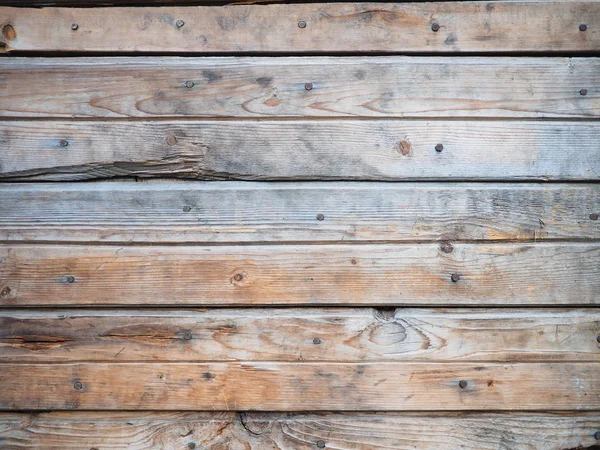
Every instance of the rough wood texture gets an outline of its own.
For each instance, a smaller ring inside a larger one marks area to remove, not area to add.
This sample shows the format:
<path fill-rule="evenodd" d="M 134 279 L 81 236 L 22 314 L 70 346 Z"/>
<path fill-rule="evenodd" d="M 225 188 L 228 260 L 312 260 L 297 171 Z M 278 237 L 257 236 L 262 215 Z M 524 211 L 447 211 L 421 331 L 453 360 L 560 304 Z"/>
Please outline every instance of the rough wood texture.
<path fill-rule="evenodd" d="M 302 242 L 463 240 L 600 240 L 600 222 L 589 218 L 600 212 L 600 184 L 585 184 L 393 183 L 294 182 L 288 183 L 234 182 L 206 183 L 166 181 L 158 182 L 0 184 L 0 239 L 8 241 L 116 242 L 190 243 L 197 242 Z"/>
<path fill-rule="evenodd" d="M 387 57 L 236 58 L 186 58 L 166 57 L 122 58 L 4 58 L 0 67 L 0 117 L 184 117 L 188 116 L 203 117 L 434 117 L 587 118 L 600 117 L 600 58 L 448 58 L 391 56 Z M 550 3 L 535 4 L 537 10 Z M 354 32 L 343 32 L 344 36 L 355 36 Z M 533 30 L 536 25 L 528 23 L 527 28 Z M 587 95 L 579 94 L 582 89 L 587 89 Z M 312 89 L 307 90 L 307 83 L 312 83 Z M 101 11 L 89 9 L 90 13 Z"/>
<path fill-rule="evenodd" d="M 130 412 L 122 413 L 55 412 L 38 414 L 0 413 L 0 446 L 11 449 L 42 448 L 50 450 L 79 450 L 88 448 L 141 450 L 154 449 L 192 449 L 212 450 L 235 449 L 260 450 L 315 450 L 321 442 L 327 449 L 354 450 L 392 449 L 447 450 L 496 450 L 500 449 L 547 450 L 582 449 L 597 443 L 594 434 L 600 427 L 600 416 L 596 413 L 432 413 L 338 414 L 200 413 L 146 413 Z"/>
<path fill-rule="evenodd" d="M 590 305 L 599 303 L 600 275 L 600 246 L 596 244 L 536 244 L 455 244 L 452 253 L 447 253 L 438 244 L 392 245 L 329 245 L 173 247 L 149 246 L 69 246 L 21 245 L 0 247 L 0 289 L 0 306 L 134 305 L 267 305 L 271 304 L 406 305 Z M 452 275 L 461 277 L 453 282 Z"/>
<path fill-rule="evenodd" d="M 600 122 L 478 121 L 346 120 L 301 121 L 122 122 L 62 122 L 14 121 L 0 122 L 0 180 L 74 180 L 121 176 L 155 177 L 159 176 L 210 179 L 400 180 L 445 179 L 494 180 L 540 179 L 545 180 L 600 180 Z M 443 149 L 435 151 L 440 143 Z"/>
<path fill-rule="evenodd" d="M 39 51 L 170 52 L 199 52 L 204 53 L 227 52 L 283 52 L 300 53 L 323 52 L 433 52 L 437 53 L 480 52 L 586 52 L 600 50 L 600 34 L 593 28 L 600 20 L 600 2 L 551 1 L 513 2 L 492 1 L 488 2 L 296 4 L 259 6 L 243 5 L 208 7 L 157 7 L 89 9 L 85 8 L 56 8 L 28 9 L 3 7 L 0 11 L 3 27 L 10 26 L 13 32 L 3 31 L 0 36 L 5 51 Z M 589 30 L 580 31 L 579 24 L 589 24 Z"/>
<path fill-rule="evenodd" d="M 598 338 L 600 334 L 600 310 L 592 309 L 558 310 L 451 310 L 301 309 L 227 309 L 200 311 L 181 310 L 101 311 L 63 310 L 54 312 L 13 310 L 0 310 L 0 362 L 68 362 L 91 361 L 133 362 L 148 361 L 217 361 L 240 360 L 265 361 L 467 361 L 507 362 L 540 361 L 600 361 Z"/>
<path fill-rule="evenodd" d="M 594 410 L 600 403 L 600 367 L 595 363 L 519 363 L 515 364 L 423 363 L 313 363 L 259 362 L 253 361 L 224 363 L 96 363 L 74 364 L 2 364 L 0 375 L 0 410 L 114 410 L 123 409 L 127 410 L 316 411 L 337 411 L 486 410 Z"/>

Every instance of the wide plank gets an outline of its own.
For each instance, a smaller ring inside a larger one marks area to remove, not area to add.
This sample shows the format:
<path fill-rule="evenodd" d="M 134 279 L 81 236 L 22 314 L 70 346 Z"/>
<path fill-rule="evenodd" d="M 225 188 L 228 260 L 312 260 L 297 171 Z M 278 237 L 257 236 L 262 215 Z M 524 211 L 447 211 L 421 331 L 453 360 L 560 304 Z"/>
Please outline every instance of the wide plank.
<path fill-rule="evenodd" d="M 600 245 L 594 243 L 470 244 L 457 243 L 453 245 L 439 244 L 353 245 L 220 246 L 172 246 L 0 245 L 0 306 L 197 305 L 429 305 L 597 305 L 600 301 Z"/>
<path fill-rule="evenodd" d="M 231 179 L 254 180 L 508 180 L 600 180 L 600 122 L 482 121 L 461 121 L 389 120 L 286 120 L 134 122 L 76 122 L 0 121 L 0 180 L 77 180 L 123 176 L 154 177 L 162 176 L 214 180 Z"/>
<path fill-rule="evenodd" d="M 600 184 L 462 183 L 399 183 L 289 182 L 273 183 L 251 182 L 186 182 L 154 180 L 146 183 L 129 182 L 0 184 L 0 240 L 12 241 L 95 242 L 210 243 L 311 242 L 424 241 L 517 240 L 521 241 L 584 240 L 600 240 L 600 223 L 596 217 L 600 210 Z"/>
<path fill-rule="evenodd" d="M 434 410 L 594 410 L 600 403 L 600 366 L 596 363 L 520 363 L 514 364 L 474 363 L 308 363 L 265 362 L 247 361 L 224 363 L 98 363 L 64 364 L 2 364 L 0 374 L 0 410 L 124 410 L 321 411 L 356 411 L 367 410 L 390 411 Z"/>
<path fill-rule="evenodd" d="M 326 413 L 318 414 L 155 412 L 54 412 L 37 414 L 15 413 L 0 413 L 0 446 L 12 449 L 44 448 L 50 450 L 79 450 L 83 448 L 144 450 L 152 449 L 192 449 L 215 450 L 243 448 L 249 450 L 312 450 L 319 448 L 350 450 L 398 449 L 403 450 L 457 450 L 540 449 L 555 450 L 592 448 L 598 441 L 594 436 L 600 428 L 600 416 L 595 412 L 557 413 L 417 413 L 354 413 L 342 414 Z"/>
<path fill-rule="evenodd" d="M 0 67 L 0 117 L 122 118 L 127 117 L 238 117 L 242 118 L 305 117 L 412 117 L 594 118 L 600 117 L 600 58 L 516 58 L 379 56 L 375 57 L 215 57 L 193 58 L 163 57 L 4 58 Z M 394 7 L 408 4 L 382 3 L 378 7 Z M 93 15 L 108 9 L 85 9 Z M 536 10 L 552 2 L 536 3 Z M 563 19 L 552 6 L 553 17 Z M 255 6 L 260 9 L 276 6 Z M 345 37 L 355 35 L 344 31 Z M 284 5 L 303 7 L 307 5 Z"/>
<path fill-rule="evenodd" d="M 0 310 L 0 363 L 105 361 L 110 362 L 184 362 L 241 360 L 264 361 L 423 361 L 429 362 L 470 361 L 496 362 L 581 361 L 599 362 L 600 309 L 545 310 L 523 309 L 462 309 L 442 310 L 414 309 L 261 309 L 173 310 L 60 310 L 54 311 Z"/>
<path fill-rule="evenodd" d="M 493 1 L 473 2 L 404 3 L 345 3 L 265 5 L 230 5 L 226 6 L 107 8 L 93 10 L 88 8 L 50 8 L 32 9 L 4 7 L 0 9 L 3 26 L 0 41 L 4 51 L 119 52 L 190 52 L 199 53 L 240 52 L 249 53 L 272 52 L 302 53 L 343 52 L 417 52 L 440 53 L 477 52 L 587 52 L 600 50 L 600 34 L 593 28 L 600 20 L 600 3 L 592 1 L 535 1 L 525 2 Z"/>

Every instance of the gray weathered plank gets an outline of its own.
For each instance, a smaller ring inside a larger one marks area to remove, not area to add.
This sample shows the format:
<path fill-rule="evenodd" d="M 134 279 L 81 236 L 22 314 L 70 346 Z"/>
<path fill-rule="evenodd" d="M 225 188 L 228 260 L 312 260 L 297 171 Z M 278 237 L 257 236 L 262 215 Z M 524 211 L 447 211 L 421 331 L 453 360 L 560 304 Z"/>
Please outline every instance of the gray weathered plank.
<path fill-rule="evenodd" d="M 596 412 L 558 413 L 424 413 L 301 414 L 235 413 L 97 412 L 53 412 L 36 414 L 14 413 L 0 413 L 0 445 L 15 450 L 38 448 L 53 450 L 79 450 L 88 448 L 130 450 L 165 449 L 187 449 L 217 450 L 243 448 L 249 450 L 313 450 L 324 444 L 325 448 L 347 450 L 417 449 L 422 450 L 462 450 L 534 449 L 555 450 L 592 448 L 598 441 L 593 436 L 600 428 L 600 415 Z"/>
<path fill-rule="evenodd" d="M 600 221 L 593 220 L 600 211 L 600 184 L 460 183 L 397 183 L 291 182 L 273 183 L 251 182 L 186 182 L 158 181 L 147 183 L 124 182 L 0 184 L 0 239 L 5 241 L 104 242 L 152 242 L 156 243 L 197 242 L 301 242 L 466 240 L 598 240 L 600 236 Z"/>
<path fill-rule="evenodd" d="M 524 2 L 494 1 L 474 2 L 405 3 L 365 3 L 293 4 L 260 6 L 242 5 L 203 7 L 171 7 L 105 8 L 93 10 L 88 8 L 51 8 L 33 9 L 2 7 L 3 25 L 0 42 L 4 51 L 187 52 L 215 53 L 222 52 L 291 52 L 296 53 L 329 52 L 422 52 L 446 53 L 467 52 L 588 52 L 600 49 L 600 36 L 594 28 L 600 20 L 600 3 L 592 1 L 538 1 Z M 589 25 L 586 31 L 579 30 L 582 24 Z"/>
<path fill-rule="evenodd" d="M 350 180 L 458 180 L 512 180 L 531 179 L 554 180 L 600 180 L 600 122 L 482 121 L 368 120 L 341 120 L 253 121 L 154 122 L 72 122 L 0 121 L 0 180 L 74 180 L 121 176 L 155 177 L 162 176 L 203 179 Z"/>
<path fill-rule="evenodd" d="M 328 305 L 555 305 L 596 305 L 600 300 L 600 246 L 596 243 L 512 243 L 508 244 L 456 244 L 450 249 L 443 244 L 349 245 L 225 246 L 92 246 L 0 245 L 0 306 L 140 305 Z"/>
<path fill-rule="evenodd" d="M 60 310 L 56 311 L 0 310 L 0 363 L 105 361 L 110 362 L 185 362 L 242 360 L 263 361 L 413 361 L 436 362 L 467 361 L 499 362 L 578 361 L 600 362 L 597 339 L 600 334 L 600 310 L 592 309 L 548 310 L 524 309 L 459 309 L 453 310 L 403 309 L 390 310 L 362 309 L 261 309 L 173 310 Z"/>
<path fill-rule="evenodd" d="M 372 57 L 188 58 L 166 57 L 110 58 L 4 58 L 0 67 L 0 117 L 172 117 L 381 117 L 436 117 L 587 118 L 600 117 L 600 58 L 497 58 L 465 57 L 461 58 L 381 56 Z M 535 29 L 534 24 L 528 24 L 527 29 Z M 586 88 L 586 96 L 579 92 Z"/>

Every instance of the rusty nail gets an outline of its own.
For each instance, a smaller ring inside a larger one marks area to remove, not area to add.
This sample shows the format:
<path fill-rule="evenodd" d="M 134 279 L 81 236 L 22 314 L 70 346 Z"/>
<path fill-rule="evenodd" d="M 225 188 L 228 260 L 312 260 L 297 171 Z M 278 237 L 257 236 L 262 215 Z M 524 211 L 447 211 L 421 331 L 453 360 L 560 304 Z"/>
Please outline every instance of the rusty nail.
<path fill-rule="evenodd" d="M 59 141 L 59 145 L 62 147 L 66 147 L 70 144 L 69 143 L 67 140 L 63 139 Z"/>
<path fill-rule="evenodd" d="M 439 143 L 437 145 L 436 143 L 435 150 L 438 152 L 442 152 L 443 148 L 444 148 L 443 144 Z"/>
<path fill-rule="evenodd" d="M 179 28 L 183 27 L 185 24 L 185 23 L 182 19 L 176 21 L 176 26 Z"/>
<path fill-rule="evenodd" d="M 12 290 L 8 287 L 4 287 L 0 293 L 0 296 L 3 297 L 8 297 L 10 295 L 11 291 Z"/>
<path fill-rule="evenodd" d="M 458 282 L 460 279 L 460 275 L 455 273 L 451 275 L 451 281 L 454 282 Z"/>
<path fill-rule="evenodd" d="M 192 333 L 188 331 L 186 331 L 183 335 L 183 339 L 186 340 L 191 340 L 192 338 Z"/>
<path fill-rule="evenodd" d="M 317 213 L 316 219 L 319 221 L 323 221 L 325 217 L 324 216 L 323 214 L 319 213 L 318 215 Z"/>
<path fill-rule="evenodd" d="M 584 96 L 587 95 L 588 91 L 587 89 L 582 89 L 579 91 L 580 95 Z"/>
<path fill-rule="evenodd" d="M 591 213 L 589 216 L 590 220 L 594 221 L 598 220 L 599 216 L 597 213 Z"/>
<path fill-rule="evenodd" d="M 307 25 L 305 21 L 299 21 L 298 23 L 298 27 L 302 29 L 306 28 Z"/>
<path fill-rule="evenodd" d="M 77 23 L 72 23 L 71 28 L 74 31 L 78 30 L 78 28 L 79 28 Z"/>
<path fill-rule="evenodd" d="M 66 282 L 70 284 L 74 283 L 75 279 L 74 276 L 70 275 L 66 277 Z"/>
<path fill-rule="evenodd" d="M 192 81 L 186 81 L 185 83 L 185 87 L 187 88 L 191 88 L 194 87 L 194 82 Z"/>
<path fill-rule="evenodd" d="M 244 276 L 240 273 L 237 273 L 236 275 L 235 273 L 234 280 L 240 282 L 238 281 L 242 281 L 243 277 Z"/>
<path fill-rule="evenodd" d="M 439 31 L 440 27 L 441 26 L 437 23 L 433 23 L 431 26 L 431 30 L 435 32 Z"/>
<path fill-rule="evenodd" d="M 313 344 L 317 345 L 321 344 L 321 339 L 319 338 L 314 338 L 313 340 Z"/>
<path fill-rule="evenodd" d="M 311 83 L 306 83 L 304 87 L 305 87 L 305 90 L 309 91 L 313 89 L 313 84 Z"/>
<path fill-rule="evenodd" d="M 466 380 L 461 380 L 459 383 L 460 388 L 465 389 L 467 387 L 468 383 Z"/>
<path fill-rule="evenodd" d="M 184 212 L 189 212 L 191 211 L 191 207 L 189 206 L 184 206 L 183 209 Z"/>
<path fill-rule="evenodd" d="M 580 24 L 579 26 L 579 30 L 582 31 L 582 32 L 587 30 L 587 25 L 585 24 Z"/>
<path fill-rule="evenodd" d="M 324 441 L 320 440 L 316 442 L 316 444 L 318 448 L 325 448 L 326 445 Z"/>
<path fill-rule="evenodd" d="M 75 382 L 73 385 L 74 389 L 77 390 L 82 390 L 83 388 L 83 384 L 80 382 Z"/>
<path fill-rule="evenodd" d="M 442 252 L 447 253 L 451 253 L 453 252 L 453 248 L 452 244 L 448 242 L 443 242 L 440 247 Z"/>

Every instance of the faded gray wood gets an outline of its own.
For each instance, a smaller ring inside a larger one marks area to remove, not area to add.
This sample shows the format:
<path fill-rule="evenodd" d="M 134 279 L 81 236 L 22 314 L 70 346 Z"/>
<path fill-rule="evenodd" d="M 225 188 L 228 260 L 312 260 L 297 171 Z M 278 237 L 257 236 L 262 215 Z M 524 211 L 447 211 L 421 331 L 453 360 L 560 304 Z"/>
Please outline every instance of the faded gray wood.
<path fill-rule="evenodd" d="M 430 310 L 426 309 L 259 309 L 173 310 L 60 310 L 54 311 L 0 310 L 0 363 L 105 361 L 110 362 L 184 362 L 245 360 L 260 361 L 411 361 L 440 362 L 463 361 L 508 362 L 546 361 L 551 362 L 581 361 L 600 362 L 597 338 L 600 334 L 600 310 L 592 309 L 549 310 L 521 309 Z"/>
<path fill-rule="evenodd" d="M 122 176 L 155 177 L 164 176 L 203 179 L 282 180 L 333 180 L 433 180 L 514 180 L 531 179 L 554 180 L 600 180 L 600 122 L 480 121 L 370 120 L 270 121 L 68 122 L 8 121 L 0 122 L 0 180 L 75 180 Z"/>
<path fill-rule="evenodd" d="M 512 243 L 508 244 L 455 244 L 450 253 L 444 244 L 233 246 L 98 246 L 4 245 L 0 247 L 0 306 L 146 305 L 369 305 L 498 305 L 596 305 L 600 300 L 600 246 L 596 243 Z M 452 275 L 461 277 L 452 282 Z"/>
<path fill-rule="evenodd" d="M 305 414 L 229 413 L 54 412 L 36 414 L 0 413 L 0 444 L 12 449 L 41 448 L 52 450 L 79 450 L 83 448 L 143 450 L 152 449 L 188 449 L 218 450 L 244 448 L 250 450 L 314 450 L 319 443 L 325 444 L 325 448 L 351 450 L 397 449 L 446 450 L 466 449 L 471 450 L 527 449 L 561 450 L 575 448 L 590 448 L 597 443 L 593 435 L 600 427 L 600 416 L 595 412 L 581 413 L 433 413 Z"/>
<path fill-rule="evenodd" d="M 61 117 L 65 118 L 114 117 L 295 117 L 444 117 L 587 118 L 600 117 L 600 58 L 498 58 L 464 57 L 460 58 L 379 56 L 371 57 L 185 58 L 165 57 L 109 58 L 4 58 L 0 67 L 0 117 Z M 387 3 L 377 7 L 402 7 L 403 3 Z M 535 24 L 529 23 L 526 29 L 535 31 Z M 552 3 L 535 4 L 535 9 Z M 589 34 L 600 35 L 590 27 Z M 312 84 L 312 90 L 306 90 L 307 82 Z M 587 95 L 580 95 L 581 89 L 587 89 Z M 252 6 L 259 9 L 277 6 Z M 161 33 L 155 37 L 163 42 Z M 345 30 L 345 36 L 355 35 Z"/>
<path fill-rule="evenodd" d="M 131 242 L 304 242 L 464 240 L 596 240 L 600 238 L 600 221 L 589 219 L 600 212 L 600 185 L 590 184 L 390 183 L 298 182 L 290 183 L 230 182 L 187 182 L 166 181 L 145 183 L 132 182 L 0 184 L 0 239 L 8 241 Z"/>
<path fill-rule="evenodd" d="M 0 9 L 5 29 L 0 35 L 3 51 L 132 52 L 198 52 L 202 53 L 241 52 L 257 53 L 266 52 L 318 53 L 331 52 L 421 52 L 444 53 L 471 52 L 591 52 L 600 49 L 600 36 L 594 28 L 600 21 L 600 4 L 592 1 L 545 1 L 519 2 L 499 1 L 475 2 L 404 3 L 364 3 L 296 4 L 257 6 L 243 5 L 204 7 L 173 7 L 105 8 L 93 10 L 88 8 L 50 8 L 32 9 L 4 7 Z M 589 24 L 589 30 L 580 31 L 580 24 Z"/>

